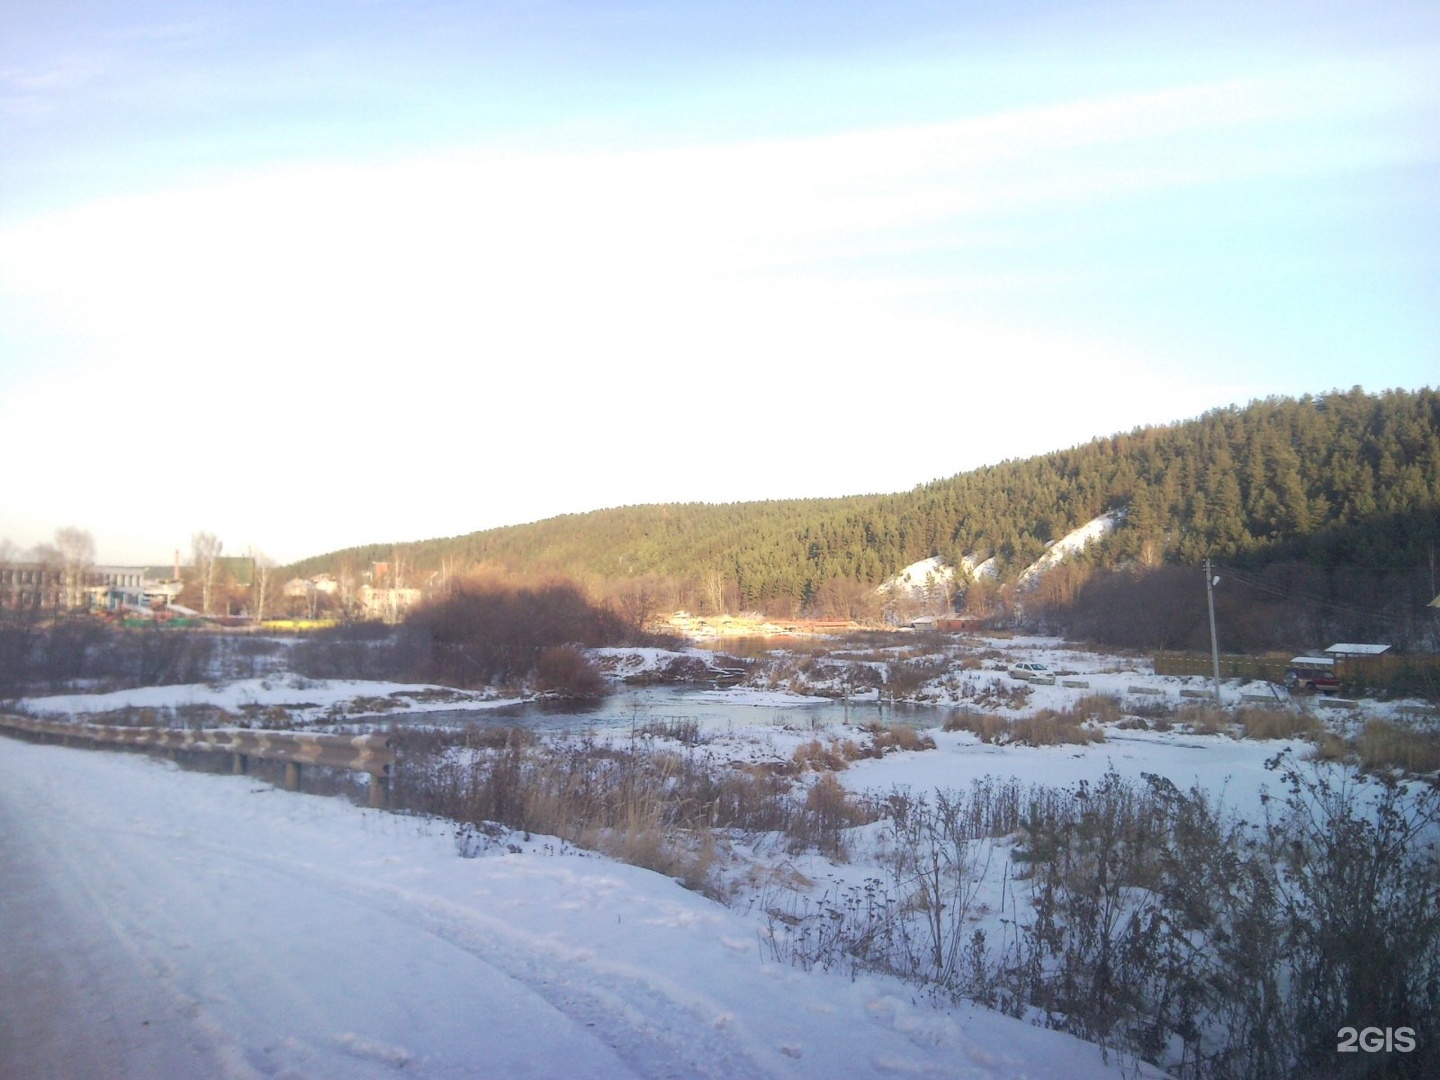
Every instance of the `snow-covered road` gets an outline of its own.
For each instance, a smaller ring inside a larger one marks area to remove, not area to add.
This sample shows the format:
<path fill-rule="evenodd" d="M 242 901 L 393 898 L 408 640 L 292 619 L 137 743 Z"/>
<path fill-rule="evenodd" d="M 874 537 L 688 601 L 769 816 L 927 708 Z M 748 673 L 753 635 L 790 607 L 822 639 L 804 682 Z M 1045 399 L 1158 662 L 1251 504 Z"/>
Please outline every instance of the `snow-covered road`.
<path fill-rule="evenodd" d="M 139 756 L 0 741 L 0 1076 L 104 1078 L 657 1077 L 1114 1077 L 1095 1047 L 979 1010 L 938 1011 L 890 981 L 801 972 L 765 959 L 754 922 L 646 871 L 534 843 L 472 859 L 459 858 L 451 831 L 440 823 L 359 809 L 337 800 L 287 793 L 243 777 L 194 774 Z"/>

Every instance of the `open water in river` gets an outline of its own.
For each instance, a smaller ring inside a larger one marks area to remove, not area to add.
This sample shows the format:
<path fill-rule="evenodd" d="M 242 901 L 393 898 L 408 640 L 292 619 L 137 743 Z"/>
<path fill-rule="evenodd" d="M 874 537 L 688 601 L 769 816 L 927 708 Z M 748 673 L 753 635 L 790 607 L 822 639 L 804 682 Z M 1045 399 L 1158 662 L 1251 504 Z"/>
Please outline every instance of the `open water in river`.
<path fill-rule="evenodd" d="M 694 721 L 702 731 L 778 726 L 806 731 L 844 723 L 906 723 L 918 727 L 938 727 L 953 710 L 946 708 L 884 703 L 883 707 L 872 700 L 853 702 L 792 698 L 773 692 L 718 691 L 699 687 L 629 686 L 598 702 L 528 701 L 492 709 L 397 712 L 383 717 L 385 722 L 451 726 L 521 726 L 540 731 L 624 731 L 649 726 Z"/>

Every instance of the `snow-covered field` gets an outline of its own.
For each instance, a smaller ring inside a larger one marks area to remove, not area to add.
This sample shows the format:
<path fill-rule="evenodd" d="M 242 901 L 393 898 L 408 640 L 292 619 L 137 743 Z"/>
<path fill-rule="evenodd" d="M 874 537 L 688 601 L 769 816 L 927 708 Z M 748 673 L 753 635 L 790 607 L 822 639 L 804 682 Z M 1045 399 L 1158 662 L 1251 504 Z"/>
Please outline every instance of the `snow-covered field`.
<path fill-rule="evenodd" d="M 776 960 L 763 898 L 735 887 L 729 908 L 655 874 L 539 836 L 496 835 L 478 855 L 443 821 L 359 809 L 341 800 L 286 793 L 249 778 L 197 774 L 143 756 L 32 745 L 0 739 L 0 1075 L 292 1077 L 1085 1077 L 1150 1075 L 1149 1069 L 1064 1035 L 975 1007 L 937 1004 L 914 987 L 880 975 L 800 970 Z M 1049 747 L 986 744 L 967 732 L 931 730 L 935 748 L 855 761 L 835 776 L 852 793 L 962 789 L 981 776 L 1063 786 L 1115 772 L 1133 781 L 1148 773 L 1212 792 L 1245 816 L 1259 814 L 1261 793 L 1278 785 L 1265 760 L 1304 744 L 1109 725 L 1103 742 Z M 295 724 L 323 724 L 394 711 L 490 709 L 503 700 L 403 684 L 303 680 L 281 674 L 264 679 L 22 701 L 31 714 L 77 718 L 124 709 L 216 708 L 238 717 L 281 708 Z M 985 701 L 1012 715 L 1071 705 L 1081 693 L 1176 706 L 1200 681 L 1156 677 L 1143 662 L 1069 649 L 1051 640 L 1006 641 L 1006 657 L 952 671 L 933 685 L 941 701 Z M 786 760 L 803 741 L 851 735 L 771 722 L 778 707 L 810 701 L 777 685 L 705 692 L 707 700 L 756 705 L 757 723 L 709 732 L 700 751 L 717 762 Z M 871 874 L 864 830 L 858 831 L 854 865 L 762 846 L 742 854 L 790 874 L 801 894 Z M 992 866 L 976 903 L 975 925 L 989 928 L 1005 905 L 1002 857 Z M 1005 670 L 1022 659 L 1040 659 L 1086 686 L 1019 684 Z M 620 675 L 660 670 L 675 655 L 649 650 L 608 657 Z M 1332 719 L 1337 728 L 1399 707 L 1366 703 Z M 1226 684 L 1225 701 L 1235 703 L 1252 688 Z"/>

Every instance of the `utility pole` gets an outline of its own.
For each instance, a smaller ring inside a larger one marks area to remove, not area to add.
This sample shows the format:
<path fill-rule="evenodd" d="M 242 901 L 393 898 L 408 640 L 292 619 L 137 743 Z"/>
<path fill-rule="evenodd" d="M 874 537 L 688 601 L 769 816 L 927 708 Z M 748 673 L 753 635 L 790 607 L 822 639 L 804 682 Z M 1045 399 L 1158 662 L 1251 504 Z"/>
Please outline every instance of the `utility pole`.
<path fill-rule="evenodd" d="M 1212 653 L 1215 705 L 1218 710 L 1221 706 L 1220 681 L 1220 669 L 1213 597 L 1213 586 L 1220 580 L 1212 574 L 1211 561 L 1207 555 L 1204 566 L 1206 582 L 1210 634 Z"/>

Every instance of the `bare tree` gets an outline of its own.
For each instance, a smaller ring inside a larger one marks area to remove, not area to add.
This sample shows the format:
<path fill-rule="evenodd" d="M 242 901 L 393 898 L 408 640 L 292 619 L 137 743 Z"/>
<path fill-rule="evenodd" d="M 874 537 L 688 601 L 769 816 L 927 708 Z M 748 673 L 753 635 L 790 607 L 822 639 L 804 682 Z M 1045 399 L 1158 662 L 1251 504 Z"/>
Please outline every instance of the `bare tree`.
<path fill-rule="evenodd" d="M 346 560 L 341 562 L 337 574 L 338 593 L 341 607 L 342 618 L 348 620 L 354 617 L 358 591 L 357 572 L 352 562 Z"/>
<path fill-rule="evenodd" d="M 412 555 L 409 547 L 397 546 L 392 549 L 391 576 L 388 598 L 388 622 L 395 623 L 399 621 L 400 591 L 403 587 L 412 561 Z"/>
<path fill-rule="evenodd" d="M 31 551 L 29 560 L 36 565 L 33 590 L 30 602 L 33 611 L 37 613 L 47 607 L 57 614 L 62 606 L 64 591 L 61 586 L 63 559 L 58 548 L 50 544 L 38 544 Z"/>
<path fill-rule="evenodd" d="M 726 577 L 719 568 L 710 568 L 705 571 L 702 581 L 703 594 L 710 614 L 724 614 L 728 611 L 727 598 L 727 584 Z"/>
<path fill-rule="evenodd" d="M 203 532 L 192 535 L 192 550 L 194 570 L 201 589 L 203 614 L 211 614 L 212 595 L 217 575 L 219 559 L 223 548 L 222 542 L 214 534 Z"/>
<path fill-rule="evenodd" d="M 19 600 L 15 595 L 17 582 L 15 581 L 18 552 L 13 542 L 7 538 L 0 538 L 0 613 L 8 603 L 13 607 Z"/>
<path fill-rule="evenodd" d="M 621 586 L 614 602 L 618 613 L 637 638 L 644 635 L 651 621 L 660 610 L 660 596 L 664 583 L 654 576 L 648 575 L 640 578 L 630 579 Z"/>
<path fill-rule="evenodd" d="M 252 611 L 254 623 L 258 626 L 263 620 L 271 582 L 271 574 L 275 564 L 273 560 L 258 548 L 252 545 L 248 552 L 253 564 L 252 597 Z"/>
<path fill-rule="evenodd" d="M 90 532 L 68 525 L 57 530 L 55 536 L 55 549 L 58 553 L 62 577 L 61 588 L 65 607 L 74 610 L 85 606 L 85 591 L 88 575 L 95 562 L 95 547 L 93 538 Z"/>
<path fill-rule="evenodd" d="M 461 562 L 455 555 L 446 555 L 442 556 L 440 567 L 440 575 L 438 595 L 443 597 L 450 595 L 451 589 L 458 575 Z"/>

